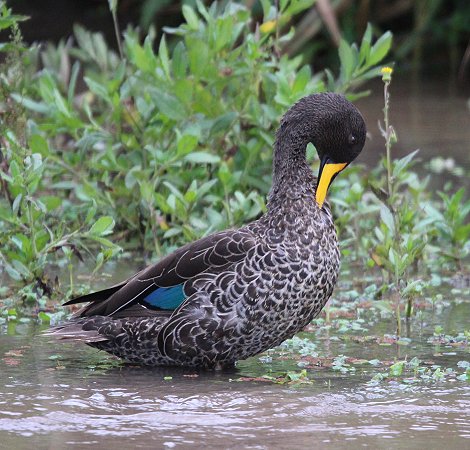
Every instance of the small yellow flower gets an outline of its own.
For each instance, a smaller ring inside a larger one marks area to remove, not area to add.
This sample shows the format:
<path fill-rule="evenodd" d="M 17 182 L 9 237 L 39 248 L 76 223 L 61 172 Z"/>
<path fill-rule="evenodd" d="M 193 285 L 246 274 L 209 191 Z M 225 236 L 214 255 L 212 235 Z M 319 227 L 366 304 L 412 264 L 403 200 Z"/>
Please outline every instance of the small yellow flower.
<path fill-rule="evenodd" d="M 267 34 L 271 32 L 275 29 L 277 21 L 275 20 L 271 20 L 269 21 L 264 23 L 260 26 L 260 30 L 263 34 Z"/>
<path fill-rule="evenodd" d="M 386 66 L 381 69 L 381 73 L 384 74 L 392 74 L 393 70 L 393 68 Z"/>
<path fill-rule="evenodd" d="M 382 75 L 382 81 L 385 82 L 390 82 L 391 80 L 391 76 L 393 72 L 393 68 L 386 66 L 380 70 L 380 72 Z"/>

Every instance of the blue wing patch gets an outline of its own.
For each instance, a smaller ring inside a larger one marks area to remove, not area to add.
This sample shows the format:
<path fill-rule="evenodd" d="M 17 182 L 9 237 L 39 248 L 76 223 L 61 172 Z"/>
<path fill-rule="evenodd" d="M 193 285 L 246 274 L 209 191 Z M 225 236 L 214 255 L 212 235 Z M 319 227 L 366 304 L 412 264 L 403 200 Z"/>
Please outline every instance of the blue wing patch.
<path fill-rule="evenodd" d="M 183 286 L 182 284 L 170 287 L 159 287 L 141 300 L 150 307 L 168 310 L 173 310 L 180 306 L 186 297 L 184 293 Z"/>

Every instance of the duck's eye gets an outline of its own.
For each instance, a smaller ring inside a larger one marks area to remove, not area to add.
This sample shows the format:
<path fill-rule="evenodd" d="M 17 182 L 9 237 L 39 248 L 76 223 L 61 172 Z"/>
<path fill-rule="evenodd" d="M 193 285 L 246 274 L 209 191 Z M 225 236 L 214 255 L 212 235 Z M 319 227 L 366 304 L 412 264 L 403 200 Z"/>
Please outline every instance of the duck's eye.
<path fill-rule="evenodd" d="M 357 141 L 356 137 L 352 134 L 350 134 L 348 140 L 349 145 L 351 146 L 355 145 Z"/>

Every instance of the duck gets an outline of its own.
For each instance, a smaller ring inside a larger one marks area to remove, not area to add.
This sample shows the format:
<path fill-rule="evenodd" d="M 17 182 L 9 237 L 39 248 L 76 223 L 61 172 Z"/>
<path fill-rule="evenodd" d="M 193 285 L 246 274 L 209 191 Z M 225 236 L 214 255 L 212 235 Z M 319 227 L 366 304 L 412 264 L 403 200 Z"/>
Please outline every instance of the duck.
<path fill-rule="evenodd" d="M 206 369 L 233 368 L 237 362 L 277 346 L 303 329 L 318 315 L 331 296 L 339 275 L 340 255 L 338 240 L 326 194 L 331 183 L 361 152 L 366 138 L 366 126 L 360 111 L 341 94 L 327 92 L 308 95 L 297 102 L 282 116 L 274 144 L 272 186 L 267 198 L 266 211 L 260 218 L 239 228 L 217 232 L 185 245 L 121 283 L 68 301 L 64 305 L 86 304 L 66 322 L 51 329 L 48 334 L 60 339 L 79 341 L 114 355 L 129 363 L 150 366 L 177 366 Z M 306 148 L 309 142 L 313 144 L 320 160 L 319 173 L 315 176 L 306 158 Z"/>

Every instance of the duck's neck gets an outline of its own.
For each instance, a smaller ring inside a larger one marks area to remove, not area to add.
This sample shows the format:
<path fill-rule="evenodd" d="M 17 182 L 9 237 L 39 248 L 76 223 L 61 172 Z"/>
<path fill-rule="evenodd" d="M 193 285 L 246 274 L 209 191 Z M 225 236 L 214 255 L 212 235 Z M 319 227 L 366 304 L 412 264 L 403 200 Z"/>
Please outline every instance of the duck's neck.
<path fill-rule="evenodd" d="M 269 194 L 267 207 L 269 211 L 275 212 L 280 215 L 284 209 L 292 210 L 292 200 L 299 200 L 304 197 L 315 198 L 315 179 L 306 159 L 306 150 L 309 139 L 300 133 L 292 132 L 284 132 L 281 128 L 276 135 L 276 141 L 274 145 L 273 170 L 273 182 L 271 190 Z M 303 205 L 307 202 L 301 202 Z"/>
<path fill-rule="evenodd" d="M 273 182 L 270 194 L 270 200 L 274 197 L 285 195 L 287 189 L 290 192 L 300 191 L 304 189 L 306 183 L 312 182 L 312 172 L 306 161 L 306 147 L 309 141 L 308 137 L 294 130 L 286 130 L 281 127 L 277 132 L 276 139 L 274 146 L 273 169 Z"/>

